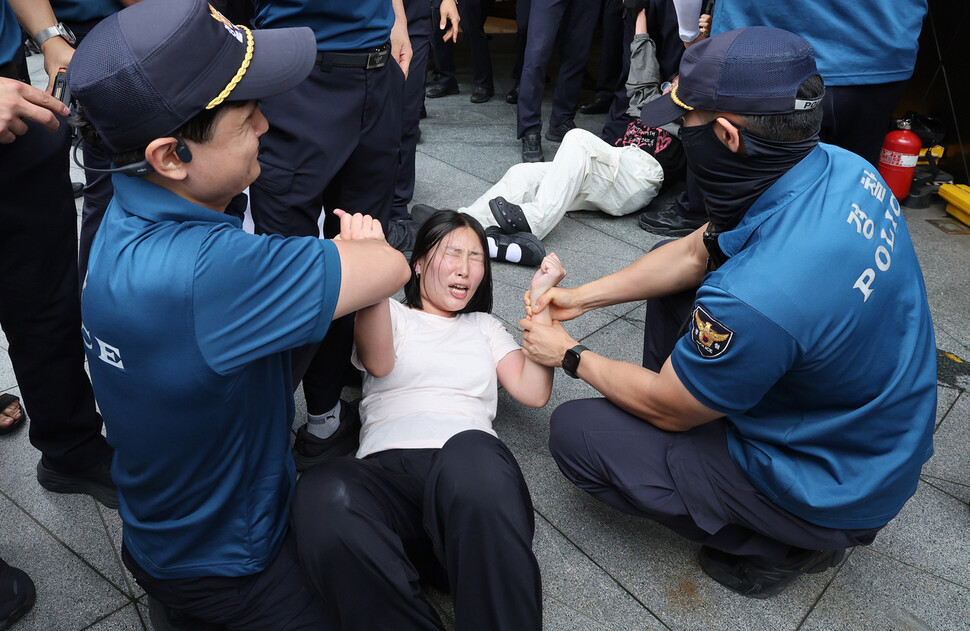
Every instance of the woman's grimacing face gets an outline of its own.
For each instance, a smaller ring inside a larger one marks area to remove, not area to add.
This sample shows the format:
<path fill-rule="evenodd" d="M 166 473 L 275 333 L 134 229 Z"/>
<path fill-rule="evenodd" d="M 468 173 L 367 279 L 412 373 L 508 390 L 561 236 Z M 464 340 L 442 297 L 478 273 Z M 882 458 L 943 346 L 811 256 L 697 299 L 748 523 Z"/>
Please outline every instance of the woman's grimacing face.
<path fill-rule="evenodd" d="M 484 277 L 486 253 L 474 230 L 468 227 L 459 227 L 445 235 L 440 242 L 414 265 L 415 272 L 420 276 L 419 284 L 423 311 L 445 317 L 451 317 L 466 306 L 475 294 Z"/>

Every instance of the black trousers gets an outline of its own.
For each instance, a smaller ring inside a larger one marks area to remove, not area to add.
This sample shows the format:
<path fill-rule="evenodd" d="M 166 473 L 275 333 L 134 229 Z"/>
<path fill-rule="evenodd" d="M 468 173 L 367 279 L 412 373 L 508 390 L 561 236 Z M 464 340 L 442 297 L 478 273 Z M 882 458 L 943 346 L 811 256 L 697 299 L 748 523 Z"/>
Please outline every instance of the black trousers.
<path fill-rule="evenodd" d="M 859 155 L 875 166 L 878 162 L 881 146 L 890 126 L 894 110 L 905 90 L 907 81 L 855 86 L 827 86 L 822 102 L 823 118 L 820 136 L 822 141 L 842 147 Z"/>
<path fill-rule="evenodd" d="M 554 49 L 558 44 L 560 64 L 553 97 L 553 105 L 549 126 L 554 127 L 574 118 L 596 23 L 599 5 L 591 0 L 532 0 L 528 21 L 528 30 L 517 109 L 517 137 L 521 138 L 527 131 L 542 129 L 541 105 L 545 86 L 546 68 Z"/>
<path fill-rule="evenodd" d="M 683 432 L 666 432 L 622 410 L 603 398 L 572 401 L 557 407 L 551 418 L 549 448 L 566 478 L 604 503 L 629 514 L 647 517 L 689 539 L 735 555 L 747 556 L 766 566 L 781 564 L 808 550 L 838 549 L 871 543 L 880 528 L 849 530 L 827 528 L 813 524 L 782 509 L 753 487 L 728 454 L 725 419 L 719 419 Z M 694 302 L 694 291 L 647 301 L 643 356 L 643 366 L 658 372 L 683 332 Z"/>
<path fill-rule="evenodd" d="M 0 145 L 0 253 L 0 296 L 0 322 L 9 343 L 9 354 L 24 403 L 30 414 L 29 436 L 34 447 L 41 451 L 49 465 L 66 472 L 85 470 L 105 461 L 113 453 L 101 434 L 102 420 L 95 408 L 93 392 L 84 368 L 77 272 L 77 219 L 67 161 L 68 123 L 60 117 L 60 127 L 53 135 L 36 123 L 28 122 L 29 131 L 10 144 Z"/>
<path fill-rule="evenodd" d="M 457 5 L 459 13 L 461 30 L 467 41 L 471 55 L 474 85 L 488 89 L 494 89 L 492 65 L 488 41 L 483 28 L 494 0 L 458 0 Z M 440 21 L 440 14 L 436 9 L 434 20 L 436 37 L 432 37 L 431 45 L 439 77 L 437 83 L 441 85 L 457 85 L 456 68 L 454 57 L 454 43 L 450 40 L 446 42 L 442 40 L 437 28 Z"/>
<path fill-rule="evenodd" d="M 628 70 L 630 51 L 629 46 L 624 46 L 624 10 L 621 0 L 604 0 L 602 4 L 602 41 L 600 62 L 598 68 L 595 93 L 596 99 L 612 99 L 619 88 L 625 91 L 625 82 L 626 76 L 623 72 L 623 57 L 626 56 L 628 61 L 627 66 Z"/>
<path fill-rule="evenodd" d="M 218 577 L 214 576 L 182 579 L 160 579 L 153 577 L 137 564 L 126 547 L 122 546 L 122 560 L 145 592 L 168 607 L 208 623 L 222 625 L 233 631 L 335 631 L 340 628 L 328 612 L 321 599 L 310 586 L 307 578 L 297 560 L 293 535 L 288 535 L 275 559 L 262 571 L 252 575 L 237 577 Z"/>
<path fill-rule="evenodd" d="M 332 67 L 318 64 L 304 82 L 288 92 L 261 100 L 261 108 L 270 123 L 270 130 L 260 138 L 260 176 L 250 189 L 251 206 L 256 232 L 298 236 L 317 235 L 321 209 L 327 210 L 323 232 L 329 237 L 339 233 L 339 221 L 331 212 L 338 207 L 349 212 L 365 212 L 381 220 L 386 228 L 390 215 L 400 151 L 403 74 L 393 59 L 380 69 Z M 353 334 L 353 314 L 333 321 L 323 342 L 293 350 L 293 386 L 302 380 L 310 413 L 322 413 L 336 405 L 348 373 Z"/>
<path fill-rule="evenodd" d="M 416 147 L 420 134 L 419 126 L 421 109 L 424 103 L 424 85 L 432 38 L 441 37 L 436 24 L 432 27 L 431 6 L 427 0 L 405 0 L 405 9 L 408 21 L 408 32 L 413 54 L 410 64 L 409 72 L 404 84 L 402 100 L 402 134 L 397 178 L 391 212 L 391 219 L 408 217 L 408 205 L 412 201 L 415 182 L 415 169 Z"/>
<path fill-rule="evenodd" d="M 500 440 L 484 432 L 473 430 L 454 435 L 441 449 L 388 450 L 361 460 L 346 458 L 330 461 L 306 471 L 296 487 L 291 520 L 301 559 L 317 591 L 337 610 L 341 630 L 375 631 L 441 630 L 438 614 L 423 597 L 420 584 L 444 568 L 454 604 L 457 630 L 524 631 L 541 629 L 541 586 L 538 566 L 531 547 L 534 531 L 534 516 L 529 492 L 513 455 Z"/>

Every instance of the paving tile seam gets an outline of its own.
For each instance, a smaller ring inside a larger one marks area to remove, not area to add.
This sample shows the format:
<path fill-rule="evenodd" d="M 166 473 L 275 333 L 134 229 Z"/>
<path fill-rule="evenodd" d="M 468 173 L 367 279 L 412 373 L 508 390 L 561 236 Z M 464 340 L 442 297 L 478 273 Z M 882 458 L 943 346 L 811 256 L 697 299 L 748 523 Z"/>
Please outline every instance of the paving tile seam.
<path fill-rule="evenodd" d="M 135 587 L 129 578 L 119 552 L 120 546 L 114 541 L 103 511 L 108 509 L 104 509 L 100 504 L 96 503 L 98 514 L 105 531 L 107 537 L 112 549 L 112 553 L 118 566 L 122 568 L 122 576 L 125 582 L 128 592 L 130 598 L 134 599 Z"/>
<path fill-rule="evenodd" d="M 123 595 L 130 602 L 135 602 L 136 600 L 132 595 L 127 593 L 81 555 L 48 528 L 22 506 L 13 498 L 4 491 L 0 489 L 0 495 L 8 500 L 32 521 L 59 544 L 117 591 Z M 90 501 L 95 502 L 96 500 L 90 498 Z"/>
<path fill-rule="evenodd" d="M 575 548 L 598 569 L 599 569 L 617 585 L 622 591 L 626 593 L 666 629 L 674 631 L 665 621 L 660 618 L 656 612 L 635 594 L 621 581 L 595 559 L 588 554 L 586 550 L 546 517 L 538 510 L 534 508 L 534 513 Z"/>
<path fill-rule="evenodd" d="M 818 604 L 823 599 L 829 588 L 843 569 L 851 556 L 856 552 L 856 548 L 850 548 L 838 566 L 817 596 L 815 600 L 810 606 L 802 619 L 795 628 L 795 631 L 799 631 L 811 616 Z"/>
<path fill-rule="evenodd" d="M 960 392 L 955 398 L 934 428 L 934 436 L 944 424 L 948 421 L 950 413 L 963 396 L 967 396 L 967 391 L 961 388 L 955 388 Z M 957 422 L 956 420 L 951 422 Z"/>
<path fill-rule="evenodd" d="M 494 182 L 489 182 L 479 175 L 465 170 L 455 165 L 445 161 L 438 157 L 418 149 L 417 152 L 427 157 L 442 163 L 460 172 L 475 178 L 486 184 L 490 187 L 494 185 Z M 469 203 L 470 203 L 475 200 L 470 200 Z"/>
<path fill-rule="evenodd" d="M 866 548 L 864 552 L 868 553 L 878 555 L 888 560 L 904 566 L 914 572 L 928 576 L 965 590 L 970 590 L 970 584 L 966 584 L 960 583 L 951 579 L 929 571 L 892 555 L 870 548 Z"/>
<path fill-rule="evenodd" d="M 934 476 L 928 476 L 920 475 L 920 481 L 940 492 L 964 504 L 970 505 L 970 502 L 954 495 L 949 491 L 934 484 L 931 480 L 938 480 L 965 488 L 970 488 L 970 485 Z"/>
<path fill-rule="evenodd" d="M 644 250 L 641 244 L 635 243 L 625 240 L 625 239 L 600 229 L 590 223 L 585 222 L 578 218 L 569 218 L 581 224 L 587 228 L 593 230 L 634 248 L 642 250 L 642 253 L 646 253 L 649 250 Z M 642 211 L 643 209 L 639 210 L 624 216 L 629 216 Z M 604 213 L 604 217 L 609 216 Z M 620 219 L 620 217 L 615 217 L 616 219 Z M 634 261 L 630 261 L 631 264 Z"/>
<path fill-rule="evenodd" d="M 79 631 L 83 631 L 91 628 L 114 615 L 119 613 L 128 606 L 134 605 L 137 612 L 137 604 L 130 602 L 124 604 L 117 609 L 99 617 L 86 626 L 81 627 Z M 143 630 L 145 628 L 144 621 L 142 621 Z"/>

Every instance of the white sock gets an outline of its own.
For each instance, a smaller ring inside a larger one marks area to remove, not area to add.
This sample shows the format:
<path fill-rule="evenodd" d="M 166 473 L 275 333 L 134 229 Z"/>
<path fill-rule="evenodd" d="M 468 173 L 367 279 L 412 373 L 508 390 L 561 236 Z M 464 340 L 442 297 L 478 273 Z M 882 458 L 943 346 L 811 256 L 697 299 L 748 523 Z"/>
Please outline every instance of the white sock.
<path fill-rule="evenodd" d="M 502 260 L 512 263 L 518 263 L 522 258 L 522 252 L 521 248 L 518 244 L 512 243 L 507 248 L 504 258 Z M 498 248 L 493 237 L 487 237 L 487 241 L 489 249 L 489 257 L 492 259 L 496 259 L 498 255 Z"/>
<path fill-rule="evenodd" d="M 324 414 L 318 415 L 313 415 L 308 413 L 307 430 L 311 435 L 321 439 L 326 439 L 333 435 L 339 427 L 341 403 L 338 401 L 334 408 Z"/>
<path fill-rule="evenodd" d="M 489 251 L 489 258 L 493 259 L 497 258 L 498 250 L 497 246 L 493 237 L 489 236 L 487 240 Z"/>

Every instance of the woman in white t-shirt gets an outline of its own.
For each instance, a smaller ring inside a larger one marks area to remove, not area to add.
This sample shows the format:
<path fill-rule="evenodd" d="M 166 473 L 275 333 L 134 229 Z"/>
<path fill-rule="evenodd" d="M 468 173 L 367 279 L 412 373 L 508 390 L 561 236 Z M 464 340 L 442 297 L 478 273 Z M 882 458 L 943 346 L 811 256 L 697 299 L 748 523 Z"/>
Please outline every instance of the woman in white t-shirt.
<path fill-rule="evenodd" d="M 356 313 L 354 364 L 364 370 L 361 441 L 357 457 L 329 461 L 308 470 L 298 484 L 293 506 L 293 527 L 301 558 L 313 584 L 333 610 L 342 630 L 441 630 L 438 615 L 422 594 L 421 582 L 431 582 L 452 592 L 456 631 L 476 629 L 528 631 L 541 629 L 541 587 L 538 566 L 532 551 L 533 511 L 528 489 L 514 457 L 491 429 L 497 406 L 497 383 L 522 404 L 541 408 L 550 398 L 553 370 L 529 361 L 500 321 L 489 314 L 492 302 L 491 273 L 485 234 L 479 222 L 464 213 L 438 211 L 419 230 L 411 260 L 412 276 L 405 288 L 405 305 L 388 299 Z M 545 258 L 530 287 L 533 298 L 559 282 L 566 273 L 555 254 Z"/>

